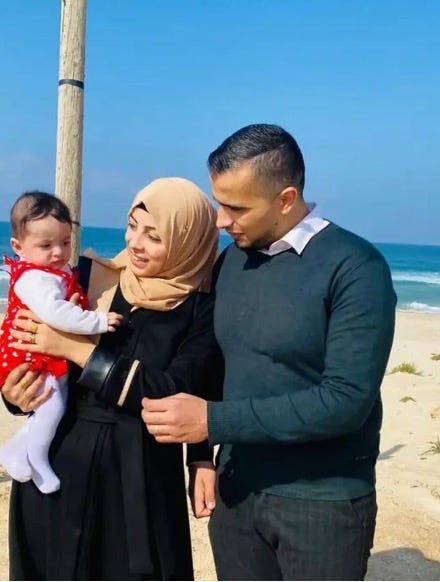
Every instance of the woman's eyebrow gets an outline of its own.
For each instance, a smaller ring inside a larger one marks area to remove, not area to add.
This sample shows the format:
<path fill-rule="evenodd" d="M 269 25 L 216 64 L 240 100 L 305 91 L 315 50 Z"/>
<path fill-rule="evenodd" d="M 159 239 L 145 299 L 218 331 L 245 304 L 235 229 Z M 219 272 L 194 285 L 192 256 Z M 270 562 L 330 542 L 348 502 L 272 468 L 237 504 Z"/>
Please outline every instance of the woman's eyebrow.
<path fill-rule="evenodd" d="M 145 230 L 151 231 L 152 230 L 156 230 L 156 227 L 151 225 L 141 225 L 142 229 Z M 129 219 L 134 221 L 137 224 L 135 225 L 139 225 L 139 222 L 135 219 L 133 215 L 130 215 Z"/>
<path fill-rule="evenodd" d="M 155 226 L 147 225 L 141 225 L 142 230 L 147 231 L 155 231 L 156 229 L 156 227 Z"/>

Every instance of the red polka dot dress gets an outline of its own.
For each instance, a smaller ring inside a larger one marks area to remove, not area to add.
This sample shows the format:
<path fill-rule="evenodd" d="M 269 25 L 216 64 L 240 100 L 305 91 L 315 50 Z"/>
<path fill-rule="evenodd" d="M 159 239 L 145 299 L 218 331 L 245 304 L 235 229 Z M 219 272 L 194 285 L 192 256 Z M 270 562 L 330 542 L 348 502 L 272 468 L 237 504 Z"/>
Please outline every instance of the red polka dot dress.
<path fill-rule="evenodd" d="M 8 374 L 20 364 L 24 362 L 30 362 L 32 370 L 45 370 L 57 378 L 68 372 L 67 360 L 56 358 L 43 354 L 14 349 L 10 347 L 10 343 L 16 341 L 11 334 L 12 323 L 19 309 L 29 309 L 20 299 L 15 292 L 16 283 L 23 274 L 30 270 L 40 270 L 62 278 L 63 286 L 66 290 L 65 297 L 67 301 L 75 292 L 80 294 L 79 304 L 83 309 L 87 309 L 88 305 L 86 294 L 77 281 L 77 273 L 53 269 L 36 265 L 24 260 L 12 260 L 8 257 L 4 257 L 5 264 L 10 268 L 10 278 L 8 296 L 8 305 L 0 331 L 0 388 L 3 384 Z M 39 293 L 39 289 L 35 288 L 35 293 Z"/>

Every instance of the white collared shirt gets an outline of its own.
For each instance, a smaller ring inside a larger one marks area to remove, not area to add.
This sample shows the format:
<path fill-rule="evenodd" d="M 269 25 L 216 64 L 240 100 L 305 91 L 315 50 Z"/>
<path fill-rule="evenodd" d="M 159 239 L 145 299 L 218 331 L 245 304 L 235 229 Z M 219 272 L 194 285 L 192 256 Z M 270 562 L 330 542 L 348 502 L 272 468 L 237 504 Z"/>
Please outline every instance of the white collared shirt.
<path fill-rule="evenodd" d="M 306 203 L 309 212 L 303 219 L 280 239 L 271 244 L 269 248 L 259 250 L 265 254 L 271 256 L 278 254 L 288 249 L 293 248 L 298 254 L 302 253 L 307 245 L 314 236 L 328 226 L 329 221 L 320 217 L 317 212 L 317 205 L 314 203 Z"/>

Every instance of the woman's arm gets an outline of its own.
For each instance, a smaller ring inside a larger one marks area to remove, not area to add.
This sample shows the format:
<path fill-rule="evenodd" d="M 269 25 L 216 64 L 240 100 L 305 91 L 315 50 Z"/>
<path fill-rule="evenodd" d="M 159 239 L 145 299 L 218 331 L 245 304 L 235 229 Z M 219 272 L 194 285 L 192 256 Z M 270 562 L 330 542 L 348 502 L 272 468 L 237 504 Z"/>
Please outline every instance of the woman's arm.
<path fill-rule="evenodd" d="M 223 378 L 223 360 L 213 332 L 213 299 L 206 296 L 195 311 L 194 319 L 186 337 L 175 357 L 165 371 L 150 368 L 141 362 L 122 355 L 117 355 L 100 346 L 96 347 L 88 337 L 61 332 L 41 323 L 35 315 L 28 311 L 22 311 L 13 325 L 21 330 L 12 330 L 12 334 L 20 341 L 13 345 L 18 349 L 26 349 L 32 352 L 43 352 L 57 357 L 69 359 L 84 370 L 78 381 L 84 386 L 98 393 L 100 398 L 129 410 L 136 415 L 140 414 L 143 396 L 156 397 L 166 396 L 180 392 L 194 393 L 210 400 L 220 400 Z M 205 442 L 187 446 L 187 464 L 212 460 L 212 448 Z M 34 344 L 24 344 L 35 329 L 35 323 L 39 323 Z"/>
<path fill-rule="evenodd" d="M 191 502 L 193 514 L 196 518 L 209 517 L 215 508 L 216 472 L 213 463 L 208 461 L 191 464 L 189 468 L 189 483 L 188 492 Z"/>
<path fill-rule="evenodd" d="M 18 340 L 10 345 L 16 349 L 42 353 L 69 360 L 83 368 L 94 349 L 95 345 L 90 337 L 77 334 L 73 334 L 55 329 L 43 323 L 40 318 L 30 311 L 25 310 L 21 310 L 13 324 L 16 329 L 12 329 L 10 334 Z M 33 338 L 29 337 L 31 333 L 35 334 Z M 37 324 L 37 330 L 35 333 L 35 324 Z M 32 339 L 33 343 L 27 343 Z"/>
<path fill-rule="evenodd" d="M 196 306 L 193 320 L 184 340 L 167 368 L 162 370 L 121 354 L 115 356 L 114 352 L 100 346 L 93 351 L 78 381 L 82 386 L 99 393 L 99 397 L 115 405 L 122 407 L 135 414 L 140 414 L 142 397 L 159 398 L 182 392 L 199 395 L 211 400 L 219 400 L 223 376 L 223 359 L 213 331 L 213 299 L 205 295 Z"/>
<path fill-rule="evenodd" d="M 216 400 L 220 398 L 223 375 L 223 360 L 213 332 L 213 298 L 201 295 L 195 310 L 193 321 L 177 353 L 166 370 L 161 370 L 145 365 L 140 361 L 95 345 L 89 337 L 58 331 L 42 323 L 31 311 L 21 311 L 18 319 L 14 321 L 14 327 L 20 328 L 11 331 L 12 335 L 20 341 L 12 344 L 14 348 L 33 352 L 42 352 L 57 357 L 69 359 L 83 369 L 78 382 L 85 387 L 97 393 L 101 399 L 139 415 L 142 397 L 159 398 L 182 392 L 198 395 L 210 400 Z M 29 344 L 30 334 L 35 330 L 35 322 L 39 324 L 35 337 L 35 343 Z M 199 460 L 199 456 L 195 450 L 194 458 L 190 462 Z"/>
<path fill-rule="evenodd" d="M 44 382 L 45 374 L 29 370 L 30 365 L 26 362 L 18 366 L 12 371 L 8 375 L 1 391 L 4 403 L 11 414 L 20 414 L 27 413 L 34 410 L 40 406 L 50 397 L 51 391 L 50 387 L 45 388 L 43 392 L 39 394 Z"/>

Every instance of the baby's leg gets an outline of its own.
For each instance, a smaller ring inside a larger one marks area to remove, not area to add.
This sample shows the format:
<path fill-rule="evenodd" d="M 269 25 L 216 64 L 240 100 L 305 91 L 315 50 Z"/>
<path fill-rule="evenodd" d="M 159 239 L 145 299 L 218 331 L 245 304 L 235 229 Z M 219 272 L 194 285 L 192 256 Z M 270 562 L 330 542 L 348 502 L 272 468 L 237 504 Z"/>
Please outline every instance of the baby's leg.
<path fill-rule="evenodd" d="M 67 395 L 67 374 L 57 379 L 50 375 L 48 377 L 47 382 L 53 389 L 51 396 L 45 403 L 36 410 L 33 416 L 33 420 L 30 426 L 28 438 L 28 456 L 32 469 L 32 479 L 41 492 L 46 493 L 50 493 L 59 489 L 60 485 L 60 481 L 50 466 L 48 457 L 49 449 L 59 423 L 64 414 Z"/>
<path fill-rule="evenodd" d="M 25 421 L 18 431 L 5 443 L 0 448 L 0 462 L 4 467 L 8 473 L 13 479 L 21 482 L 25 482 L 31 479 L 32 470 L 28 460 L 27 449 L 28 437 L 30 425 L 34 418 L 30 416 Z"/>

